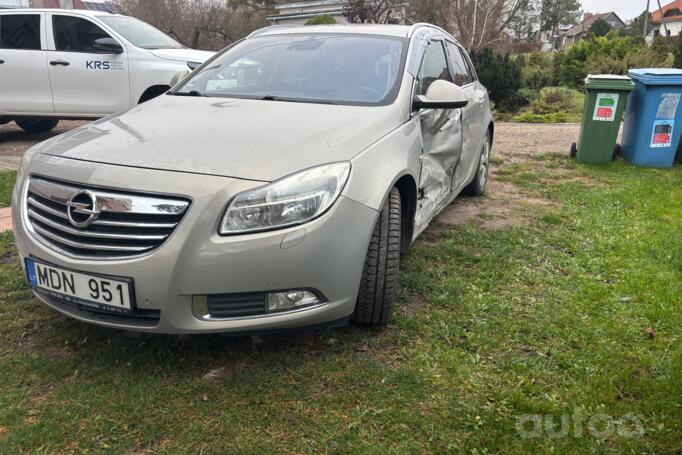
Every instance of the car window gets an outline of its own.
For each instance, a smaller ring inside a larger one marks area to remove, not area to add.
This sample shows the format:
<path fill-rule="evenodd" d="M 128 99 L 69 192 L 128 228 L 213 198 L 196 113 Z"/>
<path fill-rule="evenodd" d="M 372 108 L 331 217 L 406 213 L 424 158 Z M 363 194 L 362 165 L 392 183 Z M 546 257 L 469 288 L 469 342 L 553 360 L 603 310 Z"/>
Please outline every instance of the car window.
<path fill-rule="evenodd" d="M 454 83 L 459 86 L 463 86 L 473 82 L 473 78 L 466 64 L 463 56 L 458 46 L 450 42 L 446 42 L 446 46 L 450 55 L 450 59 Z"/>
<path fill-rule="evenodd" d="M 95 40 L 102 38 L 111 37 L 95 24 L 88 20 L 72 16 L 68 16 L 54 15 L 52 21 L 56 50 L 61 51 L 91 53 L 97 53 L 93 46 Z"/>
<path fill-rule="evenodd" d="M 290 35 L 262 36 L 249 39 L 231 48 L 221 55 L 209 66 L 194 74 L 176 93 L 195 92 L 206 96 L 289 100 L 303 102 L 375 105 L 393 101 L 397 93 L 404 62 L 405 40 L 398 38 L 379 36 L 319 34 L 294 34 Z"/>
<path fill-rule="evenodd" d="M 417 83 L 417 95 L 425 95 L 430 85 L 435 81 L 441 79 L 453 82 L 449 71 L 445 54 L 441 42 L 431 42 L 426 49 Z"/>
<path fill-rule="evenodd" d="M 40 33 L 40 15 L 34 14 L 15 15 L 0 15 L 0 48 L 9 49 L 37 50 L 41 50 Z"/>
<path fill-rule="evenodd" d="M 467 67 L 469 75 L 470 75 L 472 82 L 478 80 L 478 77 L 470 57 L 464 49 L 460 47 L 459 49 L 462 55 Z"/>

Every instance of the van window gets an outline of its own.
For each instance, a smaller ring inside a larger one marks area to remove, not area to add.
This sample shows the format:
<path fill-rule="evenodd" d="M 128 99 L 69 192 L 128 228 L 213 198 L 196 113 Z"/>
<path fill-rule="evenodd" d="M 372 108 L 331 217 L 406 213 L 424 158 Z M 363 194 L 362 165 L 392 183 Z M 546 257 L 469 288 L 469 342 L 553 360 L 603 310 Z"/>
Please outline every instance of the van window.
<path fill-rule="evenodd" d="M 8 49 L 41 50 L 40 35 L 40 15 L 34 14 L 23 14 L 19 15 L 9 14 L 0 16 L 0 48 Z"/>
<path fill-rule="evenodd" d="M 54 15 L 52 21 L 56 50 L 70 52 L 97 53 L 93 46 L 94 40 L 111 37 L 99 27 L 88 20 L 72 16 L 68 16 Z"/>

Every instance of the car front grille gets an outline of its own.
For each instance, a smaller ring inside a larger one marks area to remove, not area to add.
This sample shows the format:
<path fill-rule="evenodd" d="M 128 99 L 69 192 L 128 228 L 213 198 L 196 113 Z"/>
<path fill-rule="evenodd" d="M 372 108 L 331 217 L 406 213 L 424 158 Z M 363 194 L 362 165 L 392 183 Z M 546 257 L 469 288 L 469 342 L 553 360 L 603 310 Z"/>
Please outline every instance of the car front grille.
<path fill-rule="evenodd" d="M 114 259 L 136 257 L 152 252 L 164 243 L 174 231 L 189 208 L 190 202 L 184 199 L 103 189 L 33 177 L 28 182 L 25 212 L 33 235 L 44 244 L 57 251 L 71 257 L 91 259 Z"/>

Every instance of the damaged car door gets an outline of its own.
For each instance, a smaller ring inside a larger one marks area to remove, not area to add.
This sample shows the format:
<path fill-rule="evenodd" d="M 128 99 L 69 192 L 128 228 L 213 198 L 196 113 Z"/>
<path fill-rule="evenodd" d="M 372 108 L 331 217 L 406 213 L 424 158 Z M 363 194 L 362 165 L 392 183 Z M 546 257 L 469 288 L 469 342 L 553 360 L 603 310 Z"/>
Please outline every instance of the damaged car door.
<path fill-rule="evenodd" d="M 421 130 L 423 148 L 422 165 L 419 188 L 419 211 L 418 218 L 429 219 L 439 211 L 447 201 L 452 189 L 452 185 L 456 170 L 461 164 L 463 134 L 462 129 L 462 109 L 425 109 L 416 113 Z M 425 51 L 421 67 L 417 78 L 415 95 L 424 96 L 435 81 L 442 80 L 453 83 L 444 47 L 443 40 L 434 40 L 429 43 Z"/>

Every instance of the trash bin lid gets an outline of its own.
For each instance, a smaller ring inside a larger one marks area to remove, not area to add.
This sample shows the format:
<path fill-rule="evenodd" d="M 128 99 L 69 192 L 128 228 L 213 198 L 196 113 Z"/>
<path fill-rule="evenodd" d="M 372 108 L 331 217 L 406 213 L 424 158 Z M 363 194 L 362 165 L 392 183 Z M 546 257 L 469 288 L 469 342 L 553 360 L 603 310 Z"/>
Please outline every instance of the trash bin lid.
<path fill-rule="evenodd" d="M 629 71 L 629 76 L 636 81 L 646 85 L 682 85 L 682 70 L 673 68 L 645 68 L 643 69 L 633 69 Z"/>
<path fill-rule="evenodd" d="M 628 91 L 632 91 L 635 86 L 630 77 L 621 75 L 601 74 L 599 75 L 588 75 L 585 81 L 586 88 L 590 89 L 594 89 Z"/>

